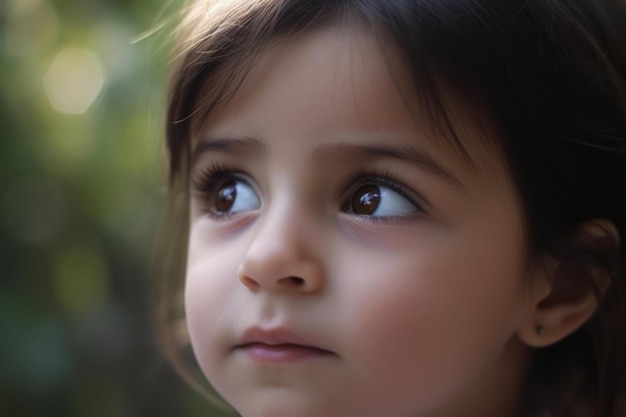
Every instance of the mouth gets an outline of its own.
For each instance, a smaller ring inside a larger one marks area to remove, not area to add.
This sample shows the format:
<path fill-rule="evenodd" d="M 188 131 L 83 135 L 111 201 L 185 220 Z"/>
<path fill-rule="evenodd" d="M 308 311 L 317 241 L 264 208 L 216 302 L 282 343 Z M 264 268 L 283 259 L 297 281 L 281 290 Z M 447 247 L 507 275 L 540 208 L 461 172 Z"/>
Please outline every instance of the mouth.
<path fill-rule="evenodd" d="M 334 352 L 311 344 L 303 339 L 284 329 L 280 328 L 268 329 L 266 330 L 255 327 L 245 332 L 241 342 L 234 346 L 233 350 L 244 354 L 251 359 L 257 362 L 266 363 L 287 363 L 326 357 L 337 356 Z"/>

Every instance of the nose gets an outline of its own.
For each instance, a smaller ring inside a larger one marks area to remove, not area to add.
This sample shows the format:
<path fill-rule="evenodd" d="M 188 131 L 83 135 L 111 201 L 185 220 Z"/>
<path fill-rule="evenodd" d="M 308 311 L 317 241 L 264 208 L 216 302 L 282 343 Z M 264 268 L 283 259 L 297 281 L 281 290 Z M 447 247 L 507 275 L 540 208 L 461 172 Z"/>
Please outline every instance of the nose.
<path fill-rule="evenodd" d="M 254 235 L 239 269 L 238 274 L 240 282 L 252 292 L 264 291 L 309 294 L 321 291 L 324 287 L 325 273 L 321 256 L 316 250 L 321 247 L 320 236 L 316 232 L 313 224 L 306 220 L 302 214 L 298 215 L 294 210 L 278 210 L 260 221 L 252 231 Z"/>

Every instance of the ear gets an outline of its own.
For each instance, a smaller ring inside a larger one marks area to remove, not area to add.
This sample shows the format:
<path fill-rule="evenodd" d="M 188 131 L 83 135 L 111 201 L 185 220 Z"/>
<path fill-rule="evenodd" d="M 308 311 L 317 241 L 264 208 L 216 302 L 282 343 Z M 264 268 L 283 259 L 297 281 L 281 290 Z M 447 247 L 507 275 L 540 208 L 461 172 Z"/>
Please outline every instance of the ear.
<path fill-rule="evenodd" d="M 524 344 L 533 347 L 544 347 L 558 342 L 581 327 L 596 311 L 601 297 L 610 285 L 610 272 L 597 258 L 597 252 L 609 254 L 617 251 L 619 244 L 619 236 L 616 228 L 611 222 L 604 220 L 594 220 L 581 225 L 577 231 L 577 242 L 584 242 L 580 245 L 574 245 L 579 249 L 558 258 L 547 258 L 538 277 L 533 277 L 536 283 L 531 293 L 531 311 L 526 320 L 518 330 L 517 335 Z"/>

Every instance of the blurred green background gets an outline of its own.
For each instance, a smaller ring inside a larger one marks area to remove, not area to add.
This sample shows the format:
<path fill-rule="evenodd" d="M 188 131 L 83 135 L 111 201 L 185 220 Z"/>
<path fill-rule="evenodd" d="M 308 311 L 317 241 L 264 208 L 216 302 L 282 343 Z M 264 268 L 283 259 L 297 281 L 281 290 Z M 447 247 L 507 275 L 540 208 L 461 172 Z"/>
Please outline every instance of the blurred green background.
<path fill-rule="evenodd" d="M 182 384 L 158 352 L 151 321 L 149 268 L 156 234 L 165 199 L 162 139 L 169 39 L 182 1 L 144 0 L 0 0 L 0 416 L 152 416 L 216 416 L 205 400 Z"/>

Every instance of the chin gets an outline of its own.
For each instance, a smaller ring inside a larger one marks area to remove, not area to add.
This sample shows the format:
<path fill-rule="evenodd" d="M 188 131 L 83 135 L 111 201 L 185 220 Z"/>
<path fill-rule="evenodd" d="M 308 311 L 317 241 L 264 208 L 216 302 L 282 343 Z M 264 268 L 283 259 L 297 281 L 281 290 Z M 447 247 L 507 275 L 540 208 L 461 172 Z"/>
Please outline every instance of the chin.
<path fill-rule="evenodd" d="M 250 400 L 243 403 L 233 405 L 237 412 L 243 417 L 348 417 L 354 415 L 362 416 L 362 413 L 355 412 L 351 412 L 345 407 L 329 404 L 322 404 L 319 399 L 311 398 L 298 398 L 301 396 L 293 394 L 287 397 L 274 395 L 269 395 L 262 398 L 258 395 L 254 398 L 247 398 Z"/>

